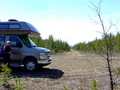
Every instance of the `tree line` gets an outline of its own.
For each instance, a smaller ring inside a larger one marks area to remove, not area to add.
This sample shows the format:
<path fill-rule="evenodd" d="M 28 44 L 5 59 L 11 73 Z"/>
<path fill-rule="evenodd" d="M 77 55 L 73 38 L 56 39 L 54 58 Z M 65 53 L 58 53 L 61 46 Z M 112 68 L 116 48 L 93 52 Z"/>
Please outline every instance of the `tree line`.
<path fill-rule="evenodd" d="M 57 53 L 66 51 L 70 51 L 70 47 L 68 43 L 59 39 L 57 40 L 56 41 L 52 35 L 49 35 L 48 39 L 43 39 L 40 37 L 34 37 L 30 38 L 37 46 L 47 48 L 51 50 L 51 53 Z"/>
<path fill-rule="evenodd" d="M 78 50 L 84 52 L 90 52 L 102 54 L 103 53 L 103 49 L 106 48 L 105 42 L 103 38 L 101 39 L 97 39 L 96 37 L 96 39 L 92 41 L 87 43 L 85 42 L 79 43 L 74 45 L 73 49 Z M 109 51 L 112 51 L 109 53 L 120 53 L 120 33 L 117 33 L 117 35 L 114 35 L 110 33 L 111 34 L 106 35 L 107 43 L 108 43 Z"/>

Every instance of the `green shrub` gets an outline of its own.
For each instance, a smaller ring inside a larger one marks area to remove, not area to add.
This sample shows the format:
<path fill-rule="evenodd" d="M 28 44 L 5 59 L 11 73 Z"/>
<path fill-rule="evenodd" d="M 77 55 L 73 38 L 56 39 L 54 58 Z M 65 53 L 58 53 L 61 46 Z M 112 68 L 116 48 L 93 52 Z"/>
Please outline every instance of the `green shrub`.
<path fill-rule="evenodd" d="M 93 90 L 99 90 L 97 85 L 97 81 L 95 80 L 93 80 L 91 88 Z"/>
<path fill-rule="evenodd" d="M 25 86 L 22 85 L 20 81 L 20 79 L 16 78 L 15 81 L 16 85 L 14 86 L 10 86 L 13 88 L 15 89 L 13 90 L 25 90 Z"/>
<path fill-rule="evenodd" d="M 2 64 L 0 70 L 1 68 L 2 72 L 0 72 L 0 81 L 4 84 L 8 84 L 9 83 L 9 79 L 10 80 L 14 77 L 11 75 L 11 71 L 13 71 L 8 67 L 8 63 L 6 64 Z"/>

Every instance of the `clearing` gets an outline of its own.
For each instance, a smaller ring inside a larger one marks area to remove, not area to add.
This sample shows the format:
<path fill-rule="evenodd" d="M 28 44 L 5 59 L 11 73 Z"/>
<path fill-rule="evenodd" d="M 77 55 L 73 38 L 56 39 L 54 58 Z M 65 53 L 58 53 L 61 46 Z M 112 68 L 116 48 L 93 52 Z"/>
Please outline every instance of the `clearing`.
<path fill-rule="evenodd" d="M 71 90 L 90 90 L 91 84 L 94 79 L 96 79 L 100 90 L 109 90 L 109 77 L 106 66 L 106 60 L 102 57 L 99 55 L 87 53 L 83 53 L 73 50 L 72 50 L 69 52 L 61 53 L 53 55 L 51 55 L 52 59 L 52 63 L 48 66 L 47 66 L 42 69 L 35 72 L 26 72 L 22 69 L 24 68 L 11 68 L 13 69 L 12 74 L 16 76 L 21 79 L 22 84 L 25 86 L 27 90 L 64 90 L 64 88 L 63 86 L 70 89 Z M 115 67 L 119 66 L 120 62 L 120 58 L 118 57 L 113 60 L 113 67 Z M 1 90 L 2 86 L 0 89 Z M 117 89 L 118 90 L 118 86 Z"/>

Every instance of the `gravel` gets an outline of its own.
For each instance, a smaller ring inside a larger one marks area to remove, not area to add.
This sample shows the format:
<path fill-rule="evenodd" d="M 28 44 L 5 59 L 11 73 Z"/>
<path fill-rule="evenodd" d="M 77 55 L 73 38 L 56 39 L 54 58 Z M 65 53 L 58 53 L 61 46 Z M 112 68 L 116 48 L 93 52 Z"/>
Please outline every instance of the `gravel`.
<path fill-rule="evenodd" d="M 24 71 L 23 67 L 12 67 L 12 75 L 19 78 L 22 84 L 22 85 L 26 87 L 26 90 L 64 90 L 64 85 L 67 89 L 68 88 L 71 90 L 90 90 L 91 84 L 94 79 L 98 80 L 97 81 L 98 86 L 100 90 L 109 90 L 109 79 L 106 66 L 106 60 L 100 56 L 95 54 L 83 53 L 81 53 L 77 51 L 72 50 L 69 52 L 61 53 L 53 55 L 51 55 L 52 59 L 52 63 L 49 65 L 38 70 L 34 72 L 28 72 Z M 114 65 L 112 66 L 117 67 L 120 63 L 120 61 L 118 57 L 113 63 Z M 2 83 L 0 83 L 0 90 L 8 90 L 8 88 L 5 89 L 2 85 Z M 10 83 L 13 84 L 14 84 L 14 80 L 11 80 Z M 117 90 L 120 88 L 118 87 L 117 87 Z"/>

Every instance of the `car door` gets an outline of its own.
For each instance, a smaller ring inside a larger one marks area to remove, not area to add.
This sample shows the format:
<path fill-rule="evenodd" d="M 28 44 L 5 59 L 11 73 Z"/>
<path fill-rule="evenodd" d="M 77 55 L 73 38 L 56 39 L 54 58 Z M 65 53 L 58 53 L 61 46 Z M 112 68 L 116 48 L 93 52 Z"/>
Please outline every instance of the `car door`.
<path fill-rule="evenodd" d="M 11 61 L 16 62 L 21 62 L 23 58 L 22 56 L 23 48 L 22 49 L 23 46 L 21 41 L 18 36 L 11 36 L 10 35 L 9 40 L 11 43 L 11 48 L 13 53 L 11 55 Z"/>

